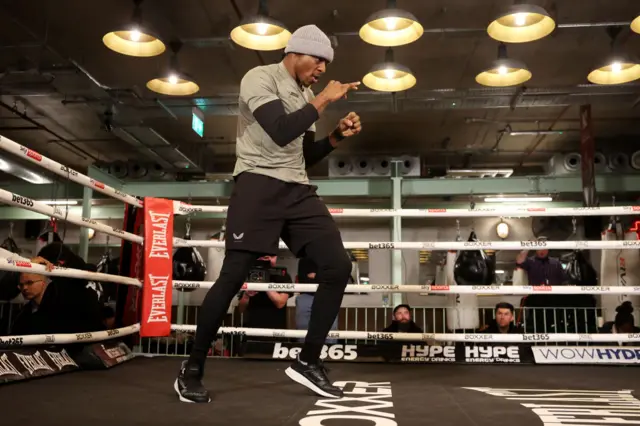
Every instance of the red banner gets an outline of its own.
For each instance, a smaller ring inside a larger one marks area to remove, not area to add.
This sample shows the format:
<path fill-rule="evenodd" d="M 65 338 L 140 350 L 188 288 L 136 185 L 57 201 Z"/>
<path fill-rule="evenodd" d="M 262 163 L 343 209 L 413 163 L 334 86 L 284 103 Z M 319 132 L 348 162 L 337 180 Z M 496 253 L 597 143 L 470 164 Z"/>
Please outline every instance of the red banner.
<path fill-rule="evenodd" d="M 172 254 L 173 248 L 172 244 L 173 236 L 173 201 L 164 199 L 146 197 L 144 201 L 145 218 L 144 223 L 145 234 L 144 249 L 144 276 L 142 314 L 140 334 L 141 337 L 164 337 L 170 335 L 172 298 Z"/>

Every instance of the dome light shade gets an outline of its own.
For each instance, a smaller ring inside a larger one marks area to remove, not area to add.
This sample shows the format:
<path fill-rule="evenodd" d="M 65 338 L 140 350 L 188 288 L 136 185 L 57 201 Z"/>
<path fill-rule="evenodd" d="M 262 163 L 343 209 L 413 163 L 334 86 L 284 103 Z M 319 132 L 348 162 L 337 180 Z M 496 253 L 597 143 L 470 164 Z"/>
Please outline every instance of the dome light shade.
<path fill-rule="evenodd" d="M 107 33 L 103 38 L 103 43 L 110 49 L 118 53 L 130 56 L 141 57 L 153 57 L 161 54 L 166 50 L 166 46 L 159 38 L 137 26 L 132 26 L 131 28 L 118 30 Z"/>
<path fill-rule="evenodd" d="M 605 85 L 623 84 L 640 79 L 640 63 L 636 60 L 618 54 L 617 56 L 610 59 L 603 65 L 595 69 L 588 74 L 588 79 L 591 83 Z"/>
<path fill-rule="evenodd" d="M 530 42 L 541 39 L 552 33 L 556 27 L 556 23 L 550 16 L 545 9 L 538 6 L 525 4 L 519 4 L 511 7 L 503 14 L 490 23 L 487 29 L 489 36 L 498 41 L 509 43 L 521 43 Z"/>
<path fill-rule="evenodd" d="M 631 29 L 635 32 L 639 34 L 640 34 L 640 15 L 632 21 L 631 25 Z"/>
<path fill-rule="evenodd" d="M 359 35 L 363 41 L 376 46 L 391 47 L 406 45 L 418 40 L 424 34 L 424 28 L 417 20 L 415 16 L 408 12 L 403 10 L 390 8 L 375 13 L 368 18 L 366 24 L 360 28 Z"/>
<path fill-rule="evenodd" d="M 372 90 L 387 92 L 398 92 L 410 89 L 416 84 L 417 80 L 409 68 L 393 61 L 393 53 L 390 48 L 387 52 L 385 62 L 375 65 L 363 79 L 363 83 Z"/>
<path fill-rule="evenodd" d="M 235 28 L 231 31 L 230 36 L 233 41 L 237 44 L 248 49 L 263 51 L 270 51 L 283 49 L 287 44 L 291 34 L 281 23 L 268 17 L 262 16 L 258 16 L 244 20 Z"/>
<path fill-rule="evenodd" d="M 157 93 L 173 96 L 188 96 L 196 93 L 199 91 L 199 87 L 190 77 L 185 74 L 177 72 L 169 72 L 167 75 L 150 80 L 147 84 L 147 88 Z"/>
<path fill-rule="evenodd" d="M 532 73 L 529 71 L 524 63 L 511 59 L 506 58 L 494 61 L 490 67 L 476 76 L 476 82 L 482 85 L 492 87 L 507 87 L 521 84 L 531 79 Z"/>

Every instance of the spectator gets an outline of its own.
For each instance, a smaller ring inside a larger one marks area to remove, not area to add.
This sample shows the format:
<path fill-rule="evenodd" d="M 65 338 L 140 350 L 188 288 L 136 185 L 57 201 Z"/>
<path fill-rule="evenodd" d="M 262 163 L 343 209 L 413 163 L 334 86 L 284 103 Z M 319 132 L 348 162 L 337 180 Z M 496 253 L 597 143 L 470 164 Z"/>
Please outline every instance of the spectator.
<path fill-rule="evenodd" d="M 245 291 L 240 296 L 239 307 L 239 311 L 247 317 L 244 323 L 244 327 L 255 328 L 262 328 L 283 329 L 287 329 L 287 314 L 286 307 L 290 294 L 273 291 L 260 292 L 252 291 Z M 275 275 L 271 275 L 271 281 L 281 283 L 292 283 L 292 279 L 288 274 L 284 277 Z M 272 267 L 276 265 L 277 256 L 267 256 L 257 259 L 260 261 L 268 261 Z M 260 339 L 252 338 L 252 340 L 266 340 Z"/>
<path fill-rule="evenodd" d="M 382 331 L 387 332 L 393 332 L 416 333 L 423 333 L 422 329 L 412 320 L 412 316 L 410 306 L 406 304 L 402 304 L 395 307 L 393 313 L 393 320 L 391 324 Z"/>
<path fill-rule="evenodd" d="M 514 316 L 515 310 L 512 304 L 505 302 L 500 302 L 495 307 L 495 316 L 494 320 L 480 329 L 481 332 L 495 334 L 509 334 L 520 333 L 520 330 L 514 325 Z"/>
<path fill-rule="evenodd" d="M 299 330 L 307 330 L 311 313 L 311 309 L 313 302 L 315 293 L 311 292 L 312 293 L 299 293 L 296 299 L 296 328 Z M 298 269 L 297 278 L 298 282 L 302 284 L 307 283 L 314 283 L 317 271 L 317 267 L 311 259 L 305 257 L 300 259 L 298 263 Z M 337 316 L 332 325 L 331 330 L 337 330 L 338 326 L 338 318 Z M 326 342 L 330 344 L 336 343 L 337 339 L 327 339 Z M 305 339 L 298 339 L 302 342 Z"/>
<path fill-rule="evenodd" d="M 630 301 L 626 301 L 616 308 L 617 313 L 613 321 L 605 323 L 599 331 L 601 333 L 612 333 L 616 334 L 621 333 L 623 334 L 628 333 L 639 333 L 640 328 L 636 327 L 633 314 L 632 313 L 634 309 Z"/>
<path fill-rule="evenodd" d="M 23 297 L 27 302 L 16 316 L 11 326 L 10 334 L 17 335 L 90 332 L 104 330 L 101 308 L 92 290 L 86 288 L 86 281 L 61 277 L 48 277 L 33 273 L 21 273 L 18 286 Z M 53 243 L 41 249 L 40 255 L 31 262 L 44 265 L 50 270 L 55 264 L 41 255 L 43 254 L 54 260 L 59 257 L 57 265 L 66 264 L 78 266 L 80 262 L 70 257 L 71 251 L 60 243 Z M 68 262 L 60 260 L 64 257 Z"/>
<path fill-rule="evenodd" d="M 521 251 L 516 259 L 516 266 L 522 269 L 527 273 L 529 284 L 534 286 L 543 285 L 561 285 L 565 283 L 567 279 L 563 266 L 559 259 L 549 257 L 549 250 L 545 249 L 536 250 L 535 256 L 527 257 L 528 250 Z M 536 240 L 542 243 L 547 241 L 547 237 L 540 237 Z"/>

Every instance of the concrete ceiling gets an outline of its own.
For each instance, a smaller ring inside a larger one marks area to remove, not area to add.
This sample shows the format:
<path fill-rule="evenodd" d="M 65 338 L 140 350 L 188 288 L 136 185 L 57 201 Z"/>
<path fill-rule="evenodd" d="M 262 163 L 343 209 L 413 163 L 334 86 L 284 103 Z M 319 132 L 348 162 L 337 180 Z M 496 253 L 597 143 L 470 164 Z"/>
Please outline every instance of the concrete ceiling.
<path fill-rule="evenodd" d="M 144 86 L 168 64 L 169 52 L 154 58 L 134 58 L 113 53 L 102 44 L 102 36 L 131 17 L 131 0 L 88 1 L 84 0 L 3 1 L 0 13 L 0 134 L 80 170 L 96 162 L 157 162 L 168 168 L 190 164 L 190 170 L 228 174 L 233 164 L 238 84 L 244 73 L 253 67 L 278 61 L 282 54 L 249 51 L 230 42 L 227 35 L 240 18 L 257 10 L 257 0 L 155 0 L 143 2 L 143 17 L 166 40 L 181 39 L 180 65 L 198 82 L 201 91 L 194 97 L 175 99 L 153 93 Z M 336 106 L 321 119 L 319 131 L 329 131 L 343 112 L 360 111 L 366 131 L 343 148 L 345 154 L 423 155 L 429 164 L 525 167 L 543 163 L 555 152 L 576 150 L 579 104 L 592 103 L 595 131 L 599 146 L 611 144 L 611 140 L 626 144 L 640 134 L 640 83 L 614 87 L 596 87 L 587 83 L 586 74 L 611 51 L 607 28 L 619 28 L 616 46 L 633 53 L 640 52 L 640 35 L 631 32 L 627 23 L 638 15 L 637 0 L 563 0 L 531 1 L 550 10 L 559 24 L 589 24 L 557 29 L 551 36 L 537 42 L 508 46 L 510 57 L 526 62 L 534 77 L 524 88 L 485 89 L 473 80 L 482 67 L 496 57 L 497 43 L 486 35 L 485 26 L 512 0 L 398 0 L 398 6 L 414 13 L 428 32 L 414 44 L 395 49 L 396 60 L 409 67 L 417 77 L 417 87 L 394 97 L 365 89 Z M 356 33 L 369 14 L 385 7 L 384 0 L 327 0 L 320 2 L 298 2 L 291 0 L 270 0 L 270 14 L 292 29 L 312 22 L 337 38 L 336 60 L 330 66 L 325 79 L 360 80 L 371 66 L 383 59 L 384 49 L 363 43 Z M 206 115 L 204 140 L 191 131 L 191 107 L 200 104 Z M 564 134 L 516 136 L 501 133 L 506 130 L 565 130 Z M 326 174 L 326 166 L 319 166 L 313 174 Z"/>

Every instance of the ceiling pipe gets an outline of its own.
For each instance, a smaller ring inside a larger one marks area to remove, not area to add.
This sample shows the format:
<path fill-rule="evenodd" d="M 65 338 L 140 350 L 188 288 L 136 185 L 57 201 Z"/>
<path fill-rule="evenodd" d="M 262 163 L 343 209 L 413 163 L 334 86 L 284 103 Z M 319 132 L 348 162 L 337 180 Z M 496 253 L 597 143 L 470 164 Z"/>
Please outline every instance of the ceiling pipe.
<path fill-rule="evenodd" d="M 11 112 L 26 121 L 44 131 L 52 135 L 57 139 L 62 141 L 73 148 L 76 152 L 73 154 L 77 155 L 85 160 L 89 158 L 94 161 L 98 161 L 98 158 L 89 153 L 81 148 L 78 147 L 74 144 L 54 131 L 34 120 L 24 113 L 22 113 L 4 102 L 0 101 L 0 106 Z M 78 154 L 78 152 L 84 154 L 82 155 Z"/>
<path fill-rule="evenodd" d="M 560 24 L 555 27 L 558 29 L 581 29 L 590 28 L 613 27 L 627 27 L 631 25 L 631 21 L 611 21 L 607 22 L 583 23 L 570 23 Z M 212 45 L 218 46 L 222 45 L 229 40 L 229 36 L 222 36 L 218 37 L 188 38 L 182 40 L 183 44 L 188 44 L 194 47 L 208 47 Z M 424 34 L 465 34 L 486 33 L 487 29 L 485 27 L 481 28 L 424 28 Z M 331 34 L 337 37 L 359 37 L 359 31 L 351 32 L 336 32 Z M 235 5 L 235 0 L 231 3 Z M 239 12 L 236 8 L 238 14 Z"/>

